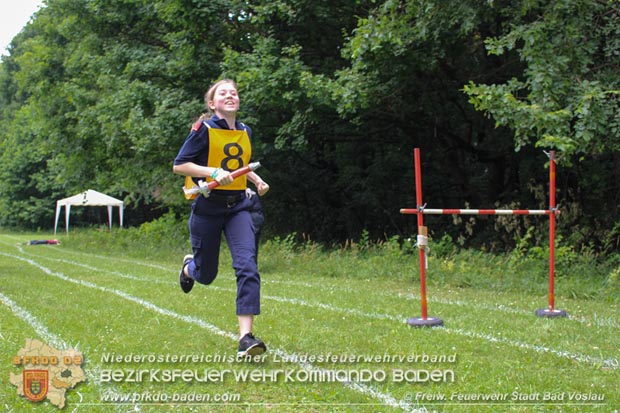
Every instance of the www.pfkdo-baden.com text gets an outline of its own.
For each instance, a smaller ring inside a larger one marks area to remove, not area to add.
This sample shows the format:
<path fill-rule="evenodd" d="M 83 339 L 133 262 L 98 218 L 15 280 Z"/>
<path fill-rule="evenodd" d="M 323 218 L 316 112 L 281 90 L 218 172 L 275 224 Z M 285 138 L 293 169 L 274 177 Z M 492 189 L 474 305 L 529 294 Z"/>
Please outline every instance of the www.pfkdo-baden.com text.
<path fill-rule="evenodd" d="M 122 404 L 129 403 L 234 403 L 242 401 L 240 393 L 231 393 L 227 392 L 221 393 L 174 393 L 170 394 L 162 392 L 144 392 L 118 393 L 110 392 L 102 395 L 102 402 L 107 403 L 118 403 Z"/>

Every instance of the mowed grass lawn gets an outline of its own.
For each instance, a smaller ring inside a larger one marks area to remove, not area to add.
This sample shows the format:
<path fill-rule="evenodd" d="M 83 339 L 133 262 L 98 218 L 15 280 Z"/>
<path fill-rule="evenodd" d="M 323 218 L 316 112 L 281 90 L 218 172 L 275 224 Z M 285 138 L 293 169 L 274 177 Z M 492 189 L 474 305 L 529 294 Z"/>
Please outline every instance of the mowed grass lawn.
<path fill-rule="evenodd" d="M 416 255 L 361 256 L 288 250 L 282 243 L 267 243 L 260 251 L 263 309 L 255 324 L 255 334 L 265 340 L 269 352 L 259 361 L 236 360 L 237 324 L 235 313 L 235 282 L 227 251 L 223 248 L 219 276 L 210 287 L 197 285 L 190 294 L 183 294 L 177 284 L 180 258 L 176 253 L 133 253 L 131 244 L 124 252 L 81 242 L 71 236 L 61 237 L 62 245 L 23 245 L 28 240 L 52 237 L 40 234 L 0 233 L 0 393 L 0 410 L 11 412 L 56 411 L 49 401 L 35 403 L 17 395 L 17 388 L 9 382 L 10 373 L 21 374 L 24 366 L 13 366 L 13 359 L 28 339 L 37 339 L 56 348 L 74 348 L 83 353 L 87 381 L 67 390 L 65 411 L 104 412 L 190 412 L 616 412 L 620 407 L 620 329 L 617 301 L 592 298 L 570 298 L 558 280 L 556 306 L 569 312 L 569 318 L 548 320 L 536 317 L 534 311 L 547 305 L 544 274 L 539 292 L 462 287 L 436 281 L 444 277 L 442 266 L 432 262 L 429 271 L 429 316 L 441 318 L 446 325 L 438 328 L 413 328 L 406 324 L 407 318 L 421 316 Z M 183 371 L 190 376 L 165 376 Z"/>

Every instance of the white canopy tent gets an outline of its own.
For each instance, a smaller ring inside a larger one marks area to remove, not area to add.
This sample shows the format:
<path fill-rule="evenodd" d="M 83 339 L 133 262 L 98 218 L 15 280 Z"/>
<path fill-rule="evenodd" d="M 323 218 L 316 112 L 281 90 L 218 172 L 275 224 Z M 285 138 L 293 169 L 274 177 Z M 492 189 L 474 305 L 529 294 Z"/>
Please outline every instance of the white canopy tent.
<path fill-rule="evenodd" d="M 69 218 L 70 210 L 72 205 L 79 206 L 107 206 L 108 212 L 109 227 L 112 228 L 112 223 L 113 207 L 119 207 L 119 224 L 122 228 L 123 222 L 123 201 L 114 198 L 99 192 L 90 189 L 86 191 L 68 198 L 58 200 L 56 205 L 55 222 L 54 234 L 56 234 L 58 225 L 61 208 L 65 206 L 65 220 L 66 232 L 68 235 L 69 227 Z"/>

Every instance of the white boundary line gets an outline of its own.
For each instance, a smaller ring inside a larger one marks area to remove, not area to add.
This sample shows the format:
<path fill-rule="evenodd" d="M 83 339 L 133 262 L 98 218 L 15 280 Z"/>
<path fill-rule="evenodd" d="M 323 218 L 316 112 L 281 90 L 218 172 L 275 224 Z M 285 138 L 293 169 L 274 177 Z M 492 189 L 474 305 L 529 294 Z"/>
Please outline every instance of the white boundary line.
<path fill-rule="evenodd" d="M 452 306 L 458 306 L 472 308 L 481 310 L 500 311 L 510 314 L 525 315 L 531 315 L 531 311 L 509 307 L 502 304 L 492 305 L 482 305 L 469 303 L 461 300 L 454 300 L 439 298 L 429 298 L 428 303 L 437 303 Z M 124 278 L 140 281 L 164 284 L 168 282 L 155 278 L 153 279 L 133 276 L 129 274 L 101 269 L 77 262 L 63 259 L 57 259 L 49 257 L 42 257 L 45 259 L 62 262 L 78 266 L 95 271 L 104 272 L 117 275 Z M 592 318 L 580 317 L 569 315 L 567 319 L 581 324 L 620 329 L 620 323 L 610 318 L 599 318 L 595 313 Z M 289 285 L 313 289 L 320 289 L 332 291 L 337 287 L 332 285 L 328 287 L 323 284 L 314 284 L 303 281 L 281 280 L 266 279 L 261 282 L 267 285 L 270 284 L 278 284 Z M 154 268 L 166 272 L 175 271 L 169 267 L 142 262 L 138 260 L 122 259 L 118 260 L 132 264 Z M 412 293 L 387 293 L 380 291 L 375 293 L 385 297 L 392 296 L 409 300 L 419 301 L 420 297 Z M 69 253 L 92 257 L 109 261 L 109 257 L 100 255 L 75 251 L 70 251 L 53 248 L 55 252 Z M 353 293 L 358 292 L 350 287 L 345 286 L 337 288 Z M 18 250 L 27 255 L 34 255 L 26 251 L 19 245 Z"/>
<path fill-rule="evenodd" d="M 156 278 L 150 278 L 137 276 L 117 271 L 112 271 L 73 261 L 64 259 L 46 257 L 42 259 L 51 261 L 58 262 L 71 265 L 89 270 L 95 272 L 114 275 L 118 277 L 135 281 L 146 282 L 150 283 L 163 284 L 169 284 L 174 283 L 169 280 L 167 281 L 162 279 Z"/>
<path fill-rule="evenodd" d="M 577 353 L 545 347 L 506 338 L 494 336 L 490 334 L 478 332 L 473 332 L 461 329 L 452 329 L 444 327 L 440 329 L 449 333 L 462 335 L 468 337 L 482 339 L 494 343 L 502 343 L 514 347 L 527 349 L 542 353 L 549 353 L 557 356 L 591 364 L 597 364 L 614 369 L 618 369 L 620 362 L 615 358 L 609 358 L 605 359 Z M 290 298 L 275 296 L 263 295 L 263 298 L 275 301 L 314 308 L 319 308 L 324 310 L 344 313 L 369 318 L 389 320 L 404 323 L 406 318 L 376 312 L 370 313 L 355 309 L 349 309 L 336 307 L 330 304 L 320 303 L 315 302 L 311 303 L 301 299 Z M 152 281 L 152 280 L 125 274 L 104 270 L 78 263 L 67 262 L 76 265 L 86 267 L 90 269 L 118 275 L 122 277 L 137 280 Z M 488 306 L 492 309 L 497 309 L 507 312 L 521 314 L 520 310 Z M 468 305 L 462 302 L 447 301 L 443 304 L 456 305 Z M 210 286 L 214 290 L 229 291 L 233 290 L 223 287 Z M 412 294 L 404 298 L 416 299 L 416 297 Z M 471 306 L 476 308 L 485 309 L 486 306 Z M 59 259 L 47 258 L 55 261 Z M 65 260 L 59 260 L 65 262 Z"/>
<path fill-rule="evenodd" d="M 515 308 L 500 304 L 474 304 L 466 301 L 427 297 L 428 303 L 436 303 L 451 306 L 456 306 L 472 308 L 480 310 L 499 311 L 511 314 L 527 316 L 532 315 L 533 311 Z M 595 312 L 592 318 L 580 317 L 569 315 L 566 319 L 583 324 L 620 329 L 620 323 L 612 318 L 599 318 Z M 302 287 L 310 289 L 320 289 L 332 291 L 337 287 L 333 286 L 328 287 L 322 284 L 314 284 L 303 281 L 281 280 L 265 280 L 264 284 L 281 284 Z M 390 292 L 376 291 L 372 293 L 385 297 L 389 297 L 402 298 L 406 300 L 419 301 L 420 296 L 413 293 L 399 293 Z M 353 293 L 358 293 L 360 292 L 346 286 L 339 290 L 343 290 Z"/>
<path fill-rule="evenodd" d="M 105 260 L 111 259 L 107 256 L 106 256 L 83 252 L 79 251 L 62 249 L 56 246 L 39 246 L 44 248 L 49 247 L 49 250 L 56 253 L 67 254 L 72 254 L 92 257 Z M 159 270 L 168 271 L 168 268 L 160 265 L 124 258 L 119 257 L 115 258 L 116 261 L 125 262 L 131 264 L 154 268 Z M 13 244 L 0 240 L 0 243 L 9 246 L 17 248 L 20 253 L 30 254 L 24 251 L 22 243 L 22 239 L 2 234 L 5 237 L 19 241 L 17 244 Z"/>
<path fill-rule="evenodd" d="M 505 312 L 510 314 L 527 315 L 531 315 L 531 311 L 513 308 L 501 304 L 495 305 L 483 305 L 473 304 L 460 300 L 454 300 L 438 298 L 428 298 L 428 303 L 436 303 L 474 308 L 482 310 L 499 311 Z M 592 318 L 580 317 L 574 316 L 569 314 L 568 320 L 578 322 L 582 324 L 620 329 L 620 323 L 614 319 L 608 318 L 598 318 L 595 312 Z M 283 280 L 275 280 L 261 280 L 265 284 L 281 284 L 316 289 L 333 290 L 337 286 L 331 286 L 327 287 L 322 284 L 314 284 L 303 281 Z M 148 263 L 137 260 L 119 258 L 118 260 L 132 264 L 149 267 L 164 271 L 173 271 L 171 268 L 155 264 Z M 420 297 L 412 293 L 393 293 L 375 292 L 382 296 L 389 297 L 393 295 L 400 298 L 419 301 Z M 71 250 L 71 251 L 54 248 L 54 252 L 77 254 L 105 260 L 109 260 L 109 257 L 95 254 L 82 252 Z M 133 276 L 116 272 L 112 272 L 129 279 L 134 279 L 138 281 L 147 281 L 147 279 L 143 279 Z M 358 291 L 346 286 L 338 286 L 339 291 L 343 290 L 354 293 Z M 71 261 L 63 261 L 71 264 L 80 266 L 91 269 L 92 268 L 83 264 Z M 28 254 L 21 246 L 17 246 L 19 251 Z M 148 279 L 149 282 L 161 283 L 161 281 Z M 97 271 L 108 271 L 99 269 Z M 47 258 L 53 261 L 53 258 Z"/>
<path fill-rule="evenodd" d="M 439 326 L 436 330 L 468 337 L 480 339 L 494 343 L 506 344 L 510 346 L 534 351 L 540 353 L 549 353 L 559 357 L 569 359 L 580 362 L 596 365 L 601 365 L 608 368 L 615 369 L 620 368 L 620 361 L 615 358 L 607 358 L 605 359 L 577 353 L 526 343 L 516 340 L 509 339 L 478 332 L 473 332 L 461 329 L 453 329 Z M 360 310 L 341 308 L 322 303 L 310 303 L 303 300 L 271 296 L 263 296 L 267 299 L 331 311 L 344 313 L 369 318 L 389 320 L 404 323 L 405 319 L 391 315 L 378 313 L 367 313 Z"/>
<path fill-rule="evenodd" d="M 450 334 L 455 334 L 473 338 L 481 339 L 493 343 L 499 343 L 518 348 L 530 350 L 540 353 L 548 353 L 563 358 L 594 365 L 601 365 L 607 368 L 616 369 L 620 368 L 620 362 L 615 358 L 601 358 L 579 353 L 574 353 L 564 350 L 555 349 L 548 347 L 531 344 L 516 340 L 500 337 L 485 333 L 443 327 L 438 329 L 446 332 Z M 369 318 L 394 321 L 400 323 L 405 323 L 406 320 L 402 317 L 376 312 L 371 313 L 356 309 L 343 308 L 334 306 L 330 304 L 311 302 L 299 299 L 267 295 L 263 295 L 263 299 L 273 300 L 279 302 L 336 312 L 344 313 L 365 318 Z M 211 286 L 211 289 L 223 291 L 234 291 L 230 288 Z M 80 283 L 89 283 L 86 281 L 73 281 Z M 95 288 L 103 288 L 107 290 L 107 288 L 98 286 Z M 29 262 L 32 260 L 20 258 Z M 35 263 L 34 266 L 40 266 Z"/>
<path fill-rule="evenodd" d="M 517 340 L 506 339 L 488 334 L 467 331 L 460 329 L 454 329 L 446 328 L 445 331 L 451 334 L 463 335 L 467 337 L 481 339 L 496 343 L 507 344 L 514 347 L 532 350 L 538 353 L 548 353 L 559 357 L 606 368 L 616 370 L 620 368 L 620 361 L 616 358 L 609 358 L 605 359 L 583 354 L 570 352 L 532 344 L 521 342 Z"/>
<path fill-rule="evenodd" d="M 456 334 L 472 338 L 476 338 L 495 343 L 500 343 L 519 348 L 531 350 L 540 353 L 549 353 L 564 358 L 595 365 L 601 365 L 608 368 L 617 369 L 620 367 L 620 362 L 615 358 L 602 358 L 541 346 L 501 337 L 497 337 L 490 334 L 478 332 L 474 332 L 461 329 L 454 329 L 443 327 L 439 329 L 452 334 Z M 286 303 L 348 314 L 366 318 L 370 318 L 388 320 L 402 323 L 406 322 L 405 318 L 376 312 L 370 313 L 361 310 L 336 307 L 330 304 L 320 303 L 315 302 L 313 303 L 300 299 L 266 295 L 262 298 L 279 302 Z M 233 291 L 233 289 L 224 287 L 210 286 L 210 289 L 224 291 Z M 117 275 L 131 279 L 140 280 L 140 277 L 131 276 L 126 274 L 118 273 Z M 94 267 L 87 266 L 94 270 L 110 273 L 112 272 L 104 270 L 99 270 Z M 78 281 L 81 283 L 89 283 L 86 281 Z M 19 258 L 30 262 L 31 260 Z M 83 267 L 83 264 L 75 264 Z M 36 263 L 32 265 L 40 265 Z"/>
<path fill-rule="evenodd" d="M 21 307 L 7 296 L 0 292 L 0 301 L 6 306 L 20 319 L 27 323 L 34 329 L 36 334 L 42 338 L 45 342 L 60 350 L 64 350 L 70 348 L 68 344 L 58 336 L 53 333 L 34 316 L 26 310 Z"/>
<path fill-rule="evenodd" d="M 101 286 L 88 281 L 75 279 L 68 277 L 61 273 L 52 271 L 33 260 L 10 254 L 0 252 L 0 254 L 26 262 L 47 274 L 68 282 L 91 288 L 107 293 L 111 293 L 132 302 L 140 305 L 150 310 L 203 328 L 217 335 L 237 341 L 238 337 L 234 334 L 221 329 L 216 326 L 196 317 L 183 315 L 161 307 L 137 297 L 131 295 L 122 291 Z M 344 382 L 343 385 L 355 391 L 379 400 L 389 407 L 400 408 L 405 411 L 414 412 L 419 411 L 417 406 L 414 410 L 410 403 L 405 401 L 399 401 L 388 393 L 380 392 L 373 388 L 363 384 L 351 382 Z M 280 349 L 275 349 L 273 351 L 291 360 L 300 359 L 298 355 L 288 353 Z M 325 370 L 308 363 L 298 363 L 303 369 L 321 372 Z"/>
<path fill-rule="evenodd" d="M 156 278 L 152 279 L 133 275 L 116 271 L 112 271 L 73 261 L 60 258 L 43 257 L 43 259 L 72 265 L 90 270 L 96 272 L 114 275 L 126 279 L 137 281 L 161 284 L 173 284 L 173 281 L 167 281 Z M 503 306 L 472 305 L 462 301 L 458 301 L 437 299 L 432 301 L 447 305 L 467 306 L 483 310 L 497 310 L 509 313 L 516 314 L 525 315 L 530 313 L 521 310 L 513 309 Z M 291 304 L 305 305 L 302 300 L 264 295 L 263 298 L 269 299 L 282 302 L 287 302 Z M 408 300 L 420 300 L 413 294 L 404 294 L 398 293 L 396 297 Z M 299 285 L 314 289 L 316 287 L 320 287 L 305 282 L 293 283 L 299 287 Z M 328 310 L 333 310 L 329 305 L 320 303 L 315 303 L 311 305 Z M 210 286 L 210 290 L 234 291 L 225 287 Z M 367 313 L 355 310 L 348 310 L 349 313 L 367 317 Z M 372 313 L 380 316 L 378 318 L 397 320 L 393 317 L 385 315 L 379 315 L 379 313 Z M 379 292 L 379 294 L 385 297 L 389 297 L 393 294 L 388 294 Z M 401 317 L 400 321 L 404 321 L 405 317 Z M 279 281 L 272 281 L 276 285 Z M 352 288 L 349 292 L 355 292 Z M 25 252 L 23 254 L 32 255 Z M 166 272 L 171 270 L 166 268 Z M 289 284 L 284 281 L 283 284 Z"/>
<path fill-rule="evenodd" d="M 0 302 L 9 308 L 17 318 L 21 319 L 32 327 L 37 335 L 47 344 L 59 350 L 65 350 L 73 347 L 76 351 L 84 352 L 79 347 L 79 343 L 75 346 L 70 345 L 58 336 L 52 332 L 33 315 L 25 309 L 21 307 L 10 298 L 0 292 Z M 92 362 L 92 368 L 86 370 L 85 374 L 91 382 L 98 382 L 100 377 L 100 372 L 101 366 Z M 113 386 L 105 390 L 106 393 L 119 394 L 117 390 L 115 390 Z M 78 389 L 75 393 L 78 395 L 81 402 L 82 396 Z M 88 365 L 91 365 L 90 360 Z M 78 411 L 77 408 L 73 410 Z"/>
<path fill-rule="evenodd" d="M 510 307 L 500 304 L 495 305 L 477 304 L 473 304 L 460 300 L 454 300 L 439 298 L 432 299 L 430 297 L 427 302 L 442 304 L 450 306 L 460 306 L 478 309 L 480 310 L 499 311 L 511 314 L 522 315 L 531 315 L 535 312 Z M 591 324 L 600 327 L 606 327 L 618 329 L 620 328 L 620 323 L 611 318 L 599 318 L 595 312 L 593 318 L 578 317 L 570 315 L 568 316 L 568 320 L 588 325 Z M 420 299 L 419 295 L 411 293 L 398 293 L 397 296 L 409 300 L 419 301 Z"/>

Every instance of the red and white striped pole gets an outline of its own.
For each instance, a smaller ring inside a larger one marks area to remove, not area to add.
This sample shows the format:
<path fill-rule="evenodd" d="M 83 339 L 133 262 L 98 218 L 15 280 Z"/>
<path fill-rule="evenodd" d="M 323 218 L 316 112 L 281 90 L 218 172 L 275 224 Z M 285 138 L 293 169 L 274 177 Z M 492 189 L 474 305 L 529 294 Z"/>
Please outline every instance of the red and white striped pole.
<path fill-rule="evenodd" d="M 551 212 L 550 216 L 549 227 L 549 280 L 548 303 L 548 308 L 536 310 L 535 314 L 539 317 L 549 318 L 566 317 L 567 315 L 566 311 L 555 309 L 555 228 L 555 216 L 557 212 L 556 203 L 556 162 L 555 151 L 551 151 L 547 154 L 550 160 L 549 169 L 550 173 L 549 196 L 549 208 Z"/>
<path fill-rule="evenodd" d="M 431 327 L 443 325 L 443 321 L 438 318 L 429 318 L 427 310 L 426 283 L 426 267 L 428 238 L 427 229 L 424 225 L 423 220 L 423 214 L 418 214 L 417 220 L 418 228 L 417 244 L 419 253 L 420 279 L 421 313 L 421 317 L 408 318 L 407 322 L 410 326 L 417 327 Z M 418 208 L 422 208 L 422 184 L 420 160 L 420 152 L 419 148 L 414 148 L 414 162 L 416 189 L 416 201 Z"/>

